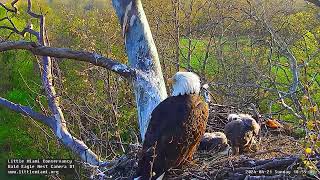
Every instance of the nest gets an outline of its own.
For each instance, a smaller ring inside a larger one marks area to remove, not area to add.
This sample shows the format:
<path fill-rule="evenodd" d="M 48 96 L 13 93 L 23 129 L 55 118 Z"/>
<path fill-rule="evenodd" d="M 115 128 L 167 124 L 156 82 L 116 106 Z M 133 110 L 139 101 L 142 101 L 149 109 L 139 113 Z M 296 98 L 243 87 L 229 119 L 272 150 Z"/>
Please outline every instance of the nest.
<path fill-rule="evenodd" d="M 307 175 L 305 170 L 302 167 L 301 159 L 297 155 L 302 153 L 303 148 L 300 142 L 286 133 L 274 133 L 264 130 L 260 138 L 259 147 L 257 152 L 245 154 L 238 156 L 232 156 L 228 153 L 222 152 L 217 153 L 204 151 L 197 151 L 194 157 L 194 161 L 186 165 L 179 169 L 171 169 L 166 175 L 165 179 L 241 179 L 306 179 Z M 111 169 L 106 172 L 107 179 L 132 179 L 133 176 L 137 167 L 139 148 L 132 148 L 130 153 L 125 154 L 120 161 Z M 223 131 L 224 127 L 227 122 L 227 116 L 231 113 L 250 113 L 250 109 L 244 110 L 242 111 L 233 107 L 214 104 L 210 106 L 210 113 L 207 128 L 207 132 Z"/>

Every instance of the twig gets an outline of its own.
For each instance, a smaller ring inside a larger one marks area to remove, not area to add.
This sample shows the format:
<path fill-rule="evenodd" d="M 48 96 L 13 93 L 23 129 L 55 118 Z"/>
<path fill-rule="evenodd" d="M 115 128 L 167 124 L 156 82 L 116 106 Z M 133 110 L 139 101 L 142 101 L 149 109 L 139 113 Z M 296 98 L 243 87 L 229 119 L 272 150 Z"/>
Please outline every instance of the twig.
<path fill-rule="evenodd" d="M 276 149 L 272 149 L 263 151 L 259 151 L 255 153 L 250 154 L 248 157 L 252 158 L 256 156 L 269 153 L 274 152 L 282 152 L 281 149 L 282 148 L 274 148 Z"/>

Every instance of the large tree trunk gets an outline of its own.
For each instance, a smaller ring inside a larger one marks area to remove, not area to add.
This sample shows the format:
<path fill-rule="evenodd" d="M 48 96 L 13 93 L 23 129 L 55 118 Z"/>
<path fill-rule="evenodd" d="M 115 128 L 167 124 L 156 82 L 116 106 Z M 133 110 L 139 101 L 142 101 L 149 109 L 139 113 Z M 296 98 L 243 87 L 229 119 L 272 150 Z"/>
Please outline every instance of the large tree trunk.
<path fill-rule="evenodd" d="M 137 74 L 133 80 L 133 85 L 135 93 L 138 115 L 141 138 L 144 140 L 144 136 L 146 132 L 150 118 L 151 113 L 158 104 L 167 97 L 167 94 L 157 51 L 150 29 L 149 25 L 140 0 L 113 0 L 113 5 L 119 20 L 122 27 L 129 64 L 131 67 L 137 69 Z"/>

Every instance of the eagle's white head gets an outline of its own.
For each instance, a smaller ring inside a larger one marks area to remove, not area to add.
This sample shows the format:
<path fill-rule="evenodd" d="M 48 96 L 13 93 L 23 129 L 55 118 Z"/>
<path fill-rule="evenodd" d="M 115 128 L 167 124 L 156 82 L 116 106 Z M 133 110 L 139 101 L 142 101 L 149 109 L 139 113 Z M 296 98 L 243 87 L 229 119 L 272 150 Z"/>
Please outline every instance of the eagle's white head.
<path fill-rule="evenodd" d="M 200 79 L 198 75 L 192 72 L 178 72 L 171 78 L 172 82 L 172 96 L 184 95 L 193 94 L 199 94 L 201 85 L 200 84 Z"/>

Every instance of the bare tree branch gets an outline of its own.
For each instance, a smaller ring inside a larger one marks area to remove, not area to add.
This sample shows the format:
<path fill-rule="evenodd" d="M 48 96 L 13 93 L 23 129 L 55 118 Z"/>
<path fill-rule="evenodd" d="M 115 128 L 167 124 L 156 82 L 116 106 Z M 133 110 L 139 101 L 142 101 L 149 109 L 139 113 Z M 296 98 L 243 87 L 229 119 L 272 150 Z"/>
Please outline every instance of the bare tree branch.
<path fill-rule="evenodd" d="M 40 45 L 34 42 L 22 41 L 5 41 L 0 43 L 0 52 L 17 49 L 22 49 L 27 50 L 31 52 L 36 55 L 53 57 L 60 58 L 65 58 L 88 62 L 94 65 L 106 68 L 124 77 L 130 78 L 134 76 L 136 72 L 135 69 L 131 68 L 124 64 L 118 62 L 109 58 L 104 57 L 96 53 L 81 51 L 72 50 L 67 48 L 60 48 L 48 47 Z"/>
<path fill-rule="evenodd" d="M 68 131 L 64 130 L 63 130 L 59 133 L 62 138 L 58 139 L 61 140 L 64 145 L 72 150 L 77 154 L 84 160 L 89 163 L 93 165 L 101 165 L 108 166 L 110 162 L 107 162 L 97 161 L 98 157 L 96 156 L 91 156 L 94 154 L 81 140 L 77 139 L 71 135 Z M 21 104 L 16 104 L 5 99 L 1 97 L 0 98 L 0 106 L 6 107 L 7 108 L 15 112 L 20 113 L 29 117 L 35 120 L 42 122 L 55 131 L 55 130 L 60 128 L 58 122 L 57 124 L 54 117 L 48 117 L 36 112 L 29 107 L 20 105 Z"/>
<path fill-rule="evenodd" d="M 17 7 L 16 9 L 15 4 L 20 0 L 15 0 L 13 1 L 12 1 L 11 5 L 13 9 L 11 9 L 7 7 L 2 3 L 0 3 L 0 7 L 1 6 L 7 11 L 16 13 L 17 11 Z"/>
<path fill-rule="evenodd" d="M 320 7 L 320 1 L 318 0 L 304 0 L 311 3 L 319 7 Z"/>
<path fill-rule="evenodd" d="M 24 36 L 27 32 L 36 36 L 37 36 L 37 32 L 29 28 L 26 28 L 21 31 L 19 31 L 16 27 L 0 26 L 0 29 L 7 29 L 13 32 L 22 36 Z M 9 20 L 10 22 L 12 21 L 10 20 Z"/>
<path fill-rule="evenodd" d="M 59 103 L 59 97 L 57 96 L 55 88 L 53 83 L 52 64 L 52 60 L 47 54 L 43 54 L 39 53 L 38 55 L 42 55 L 41 57 L 42 61 L 41 68 L 42 83 L 46 93 L 48 102 L 49 108 L 52 114 L 51 118 L 47 118 L 44 115 L 34 112 L 31 108 L 15 104 L 2 98 L 0 100 L 0 105 L 38 120 L 42 121 L 52 129 L 54 133 L 61 142 L 68 148 L 78 155 L 79 155 L 82 160 L 91 165 L 98 166 L 102 165 L 104 166 L 108 166 L 110 162 L 104 162 L 100 160 L 98 156 L 87 147 L 84 142 L 74 137 L 69 133 L 65 119 Z M 39 19 L 40 31 L 34 34 L 37 38 L 39 46 L 35 44 L 37 43 L 20 41 L 16 42 L 4 42 L 3 50 L 10 50 L 10 47 L 14 49 L 25 49 L 33 52 L 32 49 L 37 46 L 40 49 L 44 48 L 46 50 L 45 46 L 49 45 L 48 44 L 47 37 L 45 33 L 45 18 L 43 15 L 32 12 L 31 7 L 31 0 L 28 0 L 28 8 L 27 13 L 34 18 Z M 91 55 L 89 59 L 93 60 L 102 64 L 101 56 L 94 54 L 89 54 Z M 113 67 L 113 71 L 117 72 L 122 66 L 119 68 L 117 68 L 120 63 L 113 66 L 107 66 L 109 67 Z M 13 27 L 13 33 L 16 29 L 8 16 L 7 18 Z M 74 53 L 72 57 L 80 57 L 78 56 L 74 55 L 78 53 Z M 16 33 L 21 35 L 18 30 Z M 14 1 L 12 5 L 14 8 Z M 27 28 L 30 29 L 28 25 Z"/>
<path fill-rule="evenodd" d="M 53 115 L 55 122 L 55 127 L 52 128 L 55 134 L 62 142 L 65 146 L 69 148 L 74 152 L 81 157 L 82 160 L 92 165 L 100 165 L 102 162 L 95 153 L 90 150 L 84 143 L 84 142 L 74 137 L 69 133 L 65 119 L 59 101 L 53 82 L 52 65 L 52 59 L 48 56 L 41 56 L 42 62 L 42 83 L 46 93 L 49 107 Z M 49 43 L 46 41 L 45 28 L 45 16 L 41 15 L 31 12 L 31 0 L 28 0 L 28 12 L 31 16 L 40 19 L 40 30 L 39 35 L 37 38 L 39 44 L 45 46 Z"/>
<path fill-rule="evenodd" d="M 17 9 L 14 4 L 18 2 L 18 0 L 16 0 L 12 2 L 11 5 L 13 8 L 14 9 L 11 9 L 7 7 L 1 3 L 0 2 L 0 6 L 4 7 L 5 8 L 7 12 L 5 17 L 0 19 L 0 22 L 6 20 L 9 22 L 12 27 L 6 26 L 0 26 L 0 29 L 6 29 L 12 31 L 9 36 L 10 38 L 11 34 L 15 33 L 22 36 L 25 36 L 26 33 L 29 33 L 35 36 L 38 36 L 38 32 L 37 32 L 33 30 L 32 31 L 32 27 L 31 23 L 28 23 L 26 27 L 21 31 L 18 30 L 18 29 L 12 21 L 8 14 L 8 12 L 10 12 L 17 13 Z"/>
<path fill-rule="evenodd" d="M 253 18 L 256 22 L 260 22 L 266 29 L 267 31 L 271 36 L 273 42 L 275 43 L 279 50 L 281 54 L 285 56 L 288 60 L 289 67 L 291 71 L 292 75 L 292 81 L 287 93 L 280 93 L 275 85 L 275 83 L 272 79 L 272 83 L 277 91 L 278 91 L 277 94 L 280 100 L 282 106 L 298 118 L 301 119 L 301 118 L 305 119 L 304 115 L 303 114 L 301 115 L 297 112 L 285 102 L 285 96 L 290 96 L 293 102 L 295 102 L 296 96 L 300 82 L 299 77 L 299 69 L 296 57 L 295 57 L 290 48 L 288 43 L 282 38 L 272 26 L 272 24 L 264 17 L 260 17 L 256 11 L 255 13 L 254 5 L 252 5 L 251 1 L 246 0 L 248 1 L 247 2 L 250 7 L 250 11 L 245 11 L 245 12 L 248 16 Z M 272 106 L 273 102 L 271 102 L 269 107 L 270 111 Z M 298 107 L 300 105 L 296 104 L 294 104 Z"/>
<path fill-rule="evenodd" d="M 29 107 L 20 105 L 21 104 L 16 104 L 5 99 L 1 97 L 0 98 L 0 106 L 2 106 L 8 108 L 13 111 L 17 112 L 32 118 L 32 119 L 40 121 L 44 123 L 48 126 L 52 128 L 53 126 L 53 121 L 52 117 L 48 117 L 43 115 L 44 114 L 38 113 L 36 112 Z"/>

